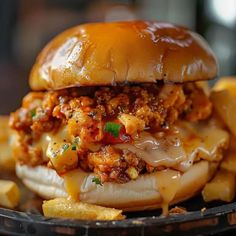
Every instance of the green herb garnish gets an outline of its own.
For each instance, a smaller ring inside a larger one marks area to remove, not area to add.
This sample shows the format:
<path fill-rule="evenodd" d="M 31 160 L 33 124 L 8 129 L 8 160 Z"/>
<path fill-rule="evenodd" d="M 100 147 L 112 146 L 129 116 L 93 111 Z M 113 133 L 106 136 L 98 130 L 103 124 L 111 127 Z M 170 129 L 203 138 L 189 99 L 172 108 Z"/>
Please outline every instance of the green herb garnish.
<path fill-rule="evenodd" d="M 62 149 L 62 153 L 64 153 L 69 147 L 69 145 L 67 144 L 63 144 Z"/>
<path fill-rule="evenodd" d="M 92 182 L 96 184 L 97 185 L 103 186 L 102 185 L 101 180 L 97 177 L 93 177 L 92 180 Z"/>
<path fill-rule="evenodd" d="M 77 147 L 76 144 L 77 143 L 72 143 L 71 148 L 71 150 L 75 151 Z"/>
<path fill-rule="evenodd" d="M 30 112 L 32 119 L 35 115 L 36 117 L 36 110 L 34 109 L 30 111 Z"/>
<path fill-rule="evenodd" d="M 113 122 L 108 122 L 105 124 L 105 128 L 104 130 L 109 133 L 113 135 L 114 137 L 118 137 L 119 136 L 120 128 L 121 130 L 121 125 Z"/>

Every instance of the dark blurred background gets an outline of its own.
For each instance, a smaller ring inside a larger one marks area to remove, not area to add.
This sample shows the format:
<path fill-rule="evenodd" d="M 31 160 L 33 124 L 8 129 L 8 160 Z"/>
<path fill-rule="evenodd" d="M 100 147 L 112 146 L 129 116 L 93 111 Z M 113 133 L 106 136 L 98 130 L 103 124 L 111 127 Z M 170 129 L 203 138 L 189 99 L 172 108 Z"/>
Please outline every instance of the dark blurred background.
<path fill-rule="evenodd" d="M 36 56 L 47 42 L 58 33 L 69 27 L 86 22 L 99 21 L 110 21 L 140 19 L 154 19 L 162 21 L 167 21 L 183 25 L 197 31 L 205 37 L 219 58 L 220 66 L 220 76 L 225 75 L 236 75 L 236 69 L 235 63 L 236 57 L 236 50 L 235 46 L 236 38 L 236 0 L 122 0 L 42 0 L 0 0 L 0 104 L 0 114 L 6 114 L 15 109 L 20 105 L 21 98 L 29 91 L 28 82 L 28 75 Z"/>

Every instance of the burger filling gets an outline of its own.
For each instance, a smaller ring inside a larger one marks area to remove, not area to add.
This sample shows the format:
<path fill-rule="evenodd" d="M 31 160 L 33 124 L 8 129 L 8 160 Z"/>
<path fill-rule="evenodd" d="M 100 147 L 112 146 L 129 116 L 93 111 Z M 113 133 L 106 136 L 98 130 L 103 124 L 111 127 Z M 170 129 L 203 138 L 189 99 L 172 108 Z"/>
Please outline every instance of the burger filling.
<path fill-rule="evenodd" d="M 154 172 L 163 169 L 170 168 L 185 172 L 194 162 L 204 159 L 217 162 L 221 157 L 221 152 L 227 142 L 227 133 L 221 129 L 211 126 L 208 121 L 212 113 L 212 105 L 202 88 L 195 83 L 177 84 L 165 84 L 160 82 L 156 84 L 147 84 L 127 86 L 107 87 L 71 88 L 56 91 L 40 92 L 31 92 L 23 100 L 22 107 L 11 115 L 10 124 L 17 134 L 14 141 L 14 150 L 18 163 L 32 166 L 45 165 L 56 170 L 58 174 L 62 175 L 69 171 L 79 168 L 87 172 L 93 172 L 98 176 L 92 180 L 97 184 L 108 182 L 124 183 L 137 178 L 141 174 Z"/>

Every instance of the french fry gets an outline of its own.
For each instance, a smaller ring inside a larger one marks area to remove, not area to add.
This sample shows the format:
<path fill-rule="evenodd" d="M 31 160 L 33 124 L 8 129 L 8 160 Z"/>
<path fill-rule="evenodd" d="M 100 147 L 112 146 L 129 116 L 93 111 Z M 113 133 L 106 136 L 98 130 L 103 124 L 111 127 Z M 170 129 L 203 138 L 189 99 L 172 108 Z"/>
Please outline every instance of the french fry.
<path fill-rule="evenodd" d="M 212 178 L 215 174 L 219 166 L 219 163 L 217 162 L 210 162 L 209 165 L 208 180 L 208 181 L 212 179 Z"/>
<path fill-rule="evenodd" d="M 227 90 L 223 90 L 221 91 L 213 91 L 210 96 L 210 98 L 213 104 L 215 109 L 220 117 L 224 122 L 225 124 L 235 137 L 236 137 L 236 100 Z"/>
<path fill-rule="evenodd" d="M 9 127 L 8 126 L 8 122 L 9 118 L 6 116 L 0 116 L 0 151 L 1 149 L 0 156 L 0 168 L 2 168 L 6 170 L 14 170 L 15 168 L 15 162 L 12 156 L 12 154 L 10 146 L 10 140 L 11 132 Z"/>
<path fill-rule="evenodd" d="M 8 122 L 9 119 L 8 116 L 0 116 L 0 142 L 8 140 L 9 133 Z"/>
<path fill-rule="evenodd" d="M 11 171 L 15 170 L 15 162 L 12 156 L 12 153 L 10 148 L 8 148 L 10 147 L 5 145 L 1 143 L 0 144 L 0 151 L 1 149 L 0 156 L 0 168 L 1 168 L 5 170 Z"/>
<path fill-rule="evenodd" d="M 216 200 L 219 200 L 229 202 L 233 200 L 235 196 L 235 178 L 234 174 L 223 170 L 220 170 L 212 180 L 212 181 L 206 184 L 202 192 L 202 194 L 204 201 L 208 202 Z"/>
<path fill-rule="evenodd" d="M 210 88 L 208 82 L 209 81 L 197 81 L 196 83 L 198 87 L 202 88 L 205 93 L 205 94 L 209 95 L 210 93 Z"/>
<path fill-rule="evenodd" d="M 112 208 L 108 208 L 90 204 L 81 202 L 76 202 L 71 199 L 61 198 L 56 198 L 56 199 L 45 201 L 44 202 L 42 206 L 43 211 L 44 215 L 48 217 L 69 218 L 73 219 L 90 220 L 120 220 L 124 219 L 124 216 L 122 215 L 122 211 L 117 209 Z"/>
<path fill-rule="evenodd" d="M 14 208 L 19 204 L 20 196 L 20 192 L 18 187 L 15 182 L 7 180 L 0 180 L 0 204 L 1 206 L 10 208 Z"/>
<path fill-rule="evenodd" d="M 234 174 L 236 174 L 236 151 L 229 150 L 225 155 L 223 161 L 221 163 L 221 168 L 225 170 Z"/>
<path fill-rule="evenodd" d="M 230 76 L 228 77 L 223 77 L 220 79 L 218 81 L 214 86 L 213 89 L 215 91 L 228 90 L 231 95 L 235 98 L 236 98 L 236 77 L 234 76 Z"/>

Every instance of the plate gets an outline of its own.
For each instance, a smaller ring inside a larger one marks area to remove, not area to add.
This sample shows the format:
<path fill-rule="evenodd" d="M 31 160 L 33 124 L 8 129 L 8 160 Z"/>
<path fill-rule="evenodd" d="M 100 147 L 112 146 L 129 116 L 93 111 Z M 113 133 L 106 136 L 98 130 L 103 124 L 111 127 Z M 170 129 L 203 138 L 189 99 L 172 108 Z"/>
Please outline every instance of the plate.
<path fill-rule="evenodd" d="M 19 236 L 28 235 L 79 235 L 87 236 L 94 235 L 98 236 L 115 235 L 120 235 L 124 236 L 129 235 L 141 236 L 164 235 L 205 235 L 223 232 L 236 228 L 236 202 L 225 204 L 217 202 L 209 204 L 204 203 L 200 196 L 178 205 L 184 207 L 188 210 L 186 214 L 177 214 L 166 217 L 160 216 L 160 211 L 138 212 L 127 214 L 127 219 L 120 221 L 87 221 L 47 218 L 43 217 L 37 210 L 29 212 L 24 212 L 16 211 L 0 208 L 0 234 L 21 235 Z"/>

